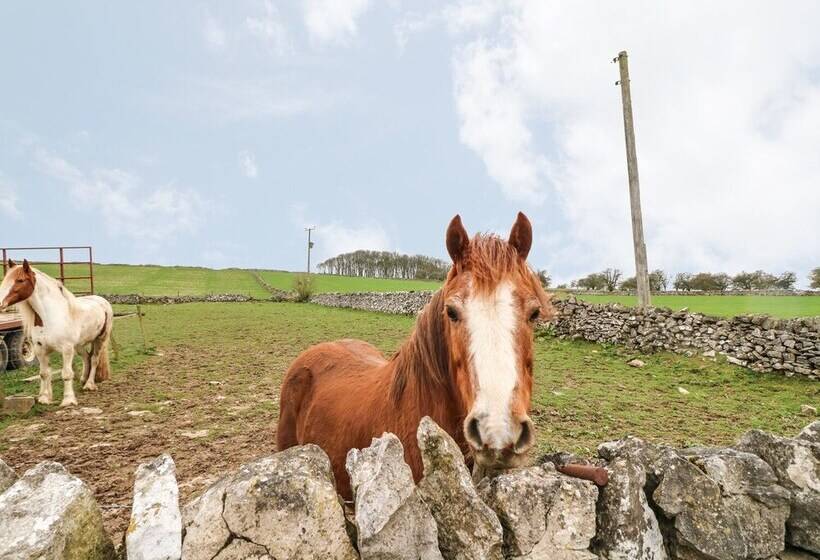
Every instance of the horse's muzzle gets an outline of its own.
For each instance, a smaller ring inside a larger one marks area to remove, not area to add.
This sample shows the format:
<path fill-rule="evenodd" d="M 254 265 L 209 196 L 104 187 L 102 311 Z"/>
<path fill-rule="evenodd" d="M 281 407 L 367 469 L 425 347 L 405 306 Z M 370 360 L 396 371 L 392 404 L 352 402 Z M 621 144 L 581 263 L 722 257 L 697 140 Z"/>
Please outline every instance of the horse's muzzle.
<path fill-rule="evenodd" d="M 517 428 L 511 439 L 514 443 L 509 443 L 503 447 L 493 447 L 482 437 L 481 424 L 477 418 L 471 416 L 466 419 L 464 426 L 466 439 L 472 449 L 476 462 L 484 466 L 492 468 L 509 468 L 520 466 L 524 461 L 528 452 L 535 443 L 535 432 L 534 425 L 530 418 L 526 416 L 517 422 Z"/>

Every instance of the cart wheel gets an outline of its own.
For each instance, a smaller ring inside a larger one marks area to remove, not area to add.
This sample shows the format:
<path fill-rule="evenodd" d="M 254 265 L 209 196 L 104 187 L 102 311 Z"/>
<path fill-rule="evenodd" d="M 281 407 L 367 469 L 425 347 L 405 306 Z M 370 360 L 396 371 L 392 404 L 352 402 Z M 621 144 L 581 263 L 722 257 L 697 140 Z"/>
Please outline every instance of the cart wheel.
<path fill-rule="evenodd" d="M 10 370 L 34 366 L 38 363 L 32 348 L 31 341 L 24 337 L 23 331 L 19 330 L 6 335 L 5 340 L 8 350 L 8 363 L 7 368 Z"/>
<path fill-rule="evenodd" d="M 0 374 L 6 371 L 7 362 L 8 360 L 8 352 L 6 344 L 3 339 L 0 338 Z"/>

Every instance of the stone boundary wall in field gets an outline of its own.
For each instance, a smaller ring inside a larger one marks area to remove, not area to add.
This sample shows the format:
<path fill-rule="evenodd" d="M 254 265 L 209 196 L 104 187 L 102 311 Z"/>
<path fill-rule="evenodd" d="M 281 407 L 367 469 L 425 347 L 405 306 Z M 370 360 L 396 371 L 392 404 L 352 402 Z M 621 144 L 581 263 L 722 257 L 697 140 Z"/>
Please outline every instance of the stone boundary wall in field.
<path fill-rule="evenodd" d="M 415 315 L 429 302 L 434 292 L 430 291 L 405 291 L 401 292 L 370 292 L 348 293 L 325 293 L 313 295 L 310 299 L 311 303 L 332 307 L 348 308 L 380 312 L 396 314 L 404 314 Z"/>
<path fill-rule="evenodd" d="M 100 509 L 89 487 L 59 464 L 46 460 L 19 477 L 0 458 L 0 558 L 31 560 L 38 558 L 220 560 L 303 558 L 350 560 L 560 559 L 565 560 L 634 559 L 668 560 L 802 560 L 820 552 L 820 420 L 812 423 L 792 439 L 753 429 L 731 447 L 674 449 L 630 437 L 601 444 L 593 460 L 560 453 L 542 457 L 536 465 L 494 473 L 491 477 L 471 476 L 457 443 L 427 416 L 418 424 L 417 441 L 424 466 L 423 477 L 416 486 L 399 437 L 389 433 L 373 439 L 369 447 L 350 450 L 345 461 L 356 503 L 347 508 L 337 494 L 329 457 L 316 445 L 298 446 L 248 463 L 222 477 L 189 503 L 181 507 L 174 461 L 167 453 L 137 467 L 129 527 L 119 554 L 103 526 Z M 567 461 L 600 468 L 607 477 L 594 482 L 561 474 Z"/>
<path fill-rule="evenodd" d="M 742 316 L 723 318 L 665 308 L 650 308 L 646 310 L 613 304 L 597 305 L 570 298 L 554 302 L 557 313 L 551 327 L 557 335 L 569 338 L 624 345 L 646 352 L 665 350 L 681 353 L 695 350 L 712 357 L 716 354 L 725 354 L 730 362 L 758 371 L 780 371 L 789 377 L 796 374 L 820 380 L 820 317 L 810 318 L 778 319 L 762 315 Z"/>
<path fill-rule="evenodd" d="M 547 327 L 561 337 L 624 345 L 645 352 L 665 350 L 681 353 L 699 352 L 706 356 L 725 355 L 730 362 L 761 372 L 778 371 L 788 376 L 799 375 L 820 380 L 820 318 L 778 319 L 761 315 L 723 318 L 665 308 L 652 308 L 645 310 L 614 304 L 593 304 L 570 297 L 553 301 L 557 316 Z M 414 314 L 419 312 L 431 297 L 432 292 L 395 292 L 383 293 L 321 294 L 313 297 L 310 301 L 323 305 L 391 313 Z"/>
<path fill-rule="evenodd" d="M 206 302 L 239 302 L 262 301 L 279 301 L 275 298 L 256 298 L 251 296 L 239 294 L 218 294 L 196 295 L 172 296 L 150 296 L 135 294 L 99 294 L 104 298 L 113 304 L 125 304 L 129 305 L 148 304 L 158 304 L 163 305 L 193 303 Z"/>

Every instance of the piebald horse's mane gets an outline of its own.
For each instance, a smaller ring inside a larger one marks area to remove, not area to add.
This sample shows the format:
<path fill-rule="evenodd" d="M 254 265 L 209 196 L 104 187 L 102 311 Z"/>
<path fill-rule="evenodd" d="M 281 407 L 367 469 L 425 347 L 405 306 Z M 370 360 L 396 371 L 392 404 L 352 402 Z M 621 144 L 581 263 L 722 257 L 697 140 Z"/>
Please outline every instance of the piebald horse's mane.
<path fill-rule="evenodd" d="M 77 297 L 60 282 L 36 268 L 32 267 L 32 270 L 35 274 L 36 279 L 35 286 L 35 291 L 45 286 L 47 290 L 52 290 L 61 295 L 65 300 L 70 310 L 71 309 Z M 24 335 L 27 339 L 30 337 L 31 330 L 37 323 L 39 317 L 29 302 L 25 301 L 17 304 L 17 306 L 22 318 Z"/>
<path fill-rule="evenodd" d="M 409 384 L 415 384 L 417 398 L 423 398 L 432 392 L 452 389 L 449 351 L 445 334 L 444 301 L 445 286 L 433 294 L 432 298 L 419 315 L 414 331 L 393 358 L 395 369 L 390 391 L 392 402 L 398 403 Z M 497 284 L 503 276 L 529 271 L 512 246 L 505 240 L 493 234 L 476 234 L 470 244 L 465 260 L 455 265 L 448 275 L 448 282 L 454 273 L 469 271 L 475 287 L 479 289 Z"/>

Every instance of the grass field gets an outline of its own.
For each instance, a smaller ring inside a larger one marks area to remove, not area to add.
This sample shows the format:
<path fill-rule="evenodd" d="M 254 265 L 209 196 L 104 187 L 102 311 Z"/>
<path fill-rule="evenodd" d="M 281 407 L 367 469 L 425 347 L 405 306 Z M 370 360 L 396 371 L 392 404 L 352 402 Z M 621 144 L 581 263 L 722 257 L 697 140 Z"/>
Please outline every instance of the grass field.
<path fill-rule="evenodd" d="M 420 280 L 402 280 L 378 278 L 365 278 L 318 274 L 314 278 L 314 288 L 317 293 L 336 292 L 348 293 L 353 292 L 380 292 L 438 290 L 441 286 L 441 282 Z M 292 290 L 293 280 L 296 273 L 280 271 L 260 271 L 262 277 L 273 287 L 283 290 Z"/>
<path fill-rule="evenodd" d="M 203 295 L 213 293 L 232 293 L 264 298 L 270 296 L 259 284 L 251 271 L 240 269 L 212 269 L 196 267 L 167 267 L 148 265 L 97 264 L 94 268 L 96 292 L 107 294 L 178 295 Z M 767 314 L 784 318 L 807 316 L 820 316 L 820 294 L 816 296 L 745 296 L 659 295 L 653 296 L 653 305 L 679 309 L 687 307 L 692 311 L 727 317 L 743 314 Z M 441 282 L 431 281 L 348 277 L 331 275 L 314 275 L 314 289 L 316 293 L 335 292 L 360 292 L 373 291 L 382 292 L 416 290 L 437 290 Z M 271 286 L 280 290 L 291 291 L 296 273 L 280 271 L 263 270 L 258 273 Z M 635 296 L 607 295 L 582 295 L 578 298 L 595 303 L 617 302 L 626 305 L 636 305 Z M 79 265 L 67 265 L 66 276 L 78 276 L 87 274 L 87 267 Z M 88 281 L 68 281 L 69 289 L 84 291 L 88 289 Z M 58 275 L 57 265 L 39 263 L 38 268 L 52 275 Z M 560 292 L 557 297 L 565 297 Z"/>
<path fill-rule="evenodd" d="M 310 344 L 349 336 L 368 340 L 387 353 L 394 352 L 413 327 L 413 318 L 289 303 L 144 305 L 145 347 L 136 317 L 117 319 L 114 331 L 119 350 L 113 365 L 114 376 L 95 393 L 77 392 L 81 407 L 68 410 L 39 405 L 25 417 L 0 420 L 0 455 L 19 471 L 46 459 L 56 460 L 90 483 L 104 509 L 107 526 L 121 532 L 127 525 L 134 470 L 137 464 L 168 450 L 173 454 L 184 502 L 225 472 L 251 459 L 274 451 L 279 385 L 289 363 Z M 591 455 L 599 442 L 631 434 L 679 446 L 728 444 L 749 428 L 759 428 L 790 435 L 812 420 L 799 412 L 801 404 L 820 406 L 820 384 L 799 379 L 757 374 L 725 363 L 664 353 L 641 357 L 648 365 L 638 370 L 625 364 L 636 355 L 623 349 L 544 337 L 536 341 L 536 376 L 532 415 L 537 427 L 537 453 L 560 449 Z M 37 394 L 37 381 L 23 381 L 35 371 L 22 371 L 1 378 L 7 393 Z M 60 399 L 63 387 L 57 375 L 54 398 Z M 134 309 L 118 305 L 118 312 Z"/>
<path fill-rule="evenodd" d="M 94 265 L 95 289 L 98 293 L 111 294 L 172 295 L 200 295 L 212 293 L 246 294 L 261 298 L 270 296 L 254 278 L 252 271 L 240 269 L 212 269 L 196 267 L 141 265 L 98 264 Z M 433 281 L 363 278 L 315 274 L 314 279 L 314 288 L 317 293 L 331 292 L 435 290 L 441 286 L 440 282 Z M 276 289 L 292 291 L 294 278 L 300 273 L 264 270 L 259 272 L 266 282 Z M 65 267 L 65 276 L 88 276 L 88 266 L 72 264 Z M 70 289 L 81 292 L 88 290 L 88 280 L 66 281 Z M 53 276 L 59 276 L 58 264 L 40 263 L 36 267 Z"/>
<path fill-rule="evenodd" d="M 785 318 L 812 316 L 820 316 L 820 295 L 814 296 L 750 296 L 732 295 L 720 296 L 698 295 L 652 295 L 652 305 L 659 307 L 667 307 L 677 310 L 686 307 L 691 311 L 712 315 L 729 317 L 744 314 L 767 314 L 778 317 Z M 580 299 L 594 303 L 604 303 L 615 302 L 631 306 L 636 305 L 637 301 L 636 296 L 610 295 L 582 295 L 576 296 Z"/>
<path fill-rule="evenodd" d="M 269 295 L 259 284 L 249 271 L 240 269 L 212 269 L 197 267 L 168 267 L 149 265 L 96 264 L 94 268 L 95 292 L 106 294 L 177 295 L 201 295 L 213 293 L 226 293 L 250 295 L 264 299 Z M 88 276 L 88 265 L 68 265 L 65 270 L 66 276 Z M 88 290 L 88 280 L 66 281 L 69 289 L 82 292 Z M 59 276 L 58 265 L 44 263 L 35 266 L 51 276 Z"/>

